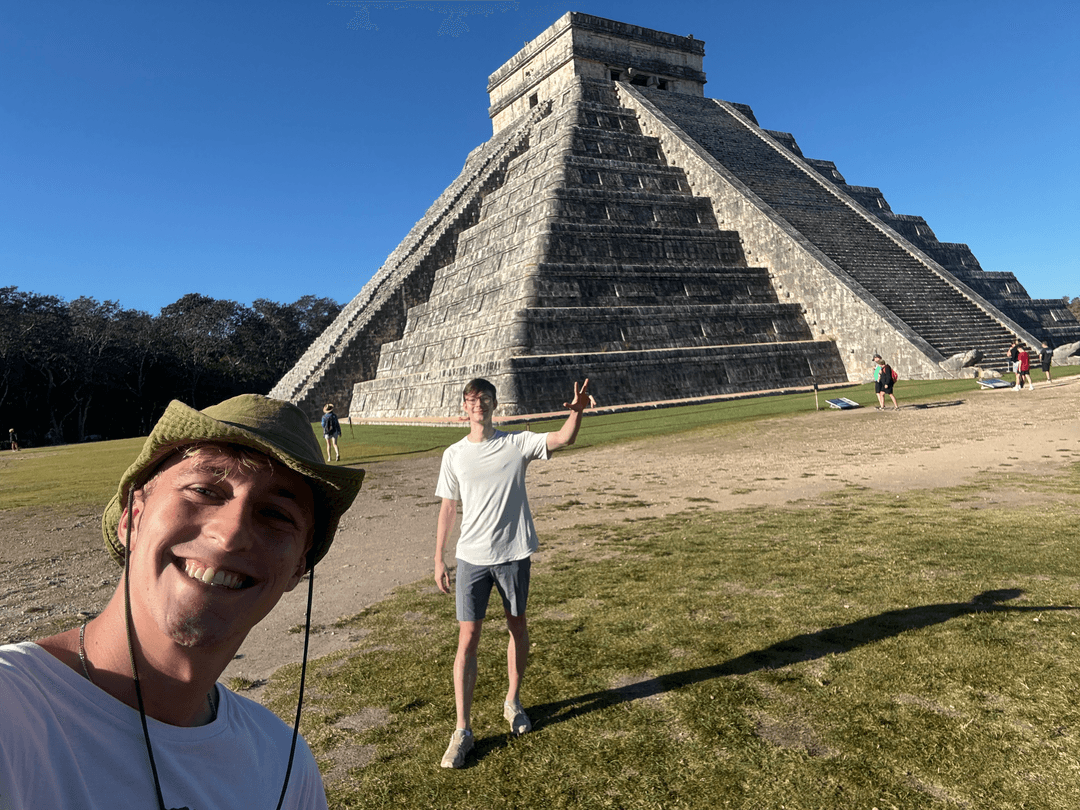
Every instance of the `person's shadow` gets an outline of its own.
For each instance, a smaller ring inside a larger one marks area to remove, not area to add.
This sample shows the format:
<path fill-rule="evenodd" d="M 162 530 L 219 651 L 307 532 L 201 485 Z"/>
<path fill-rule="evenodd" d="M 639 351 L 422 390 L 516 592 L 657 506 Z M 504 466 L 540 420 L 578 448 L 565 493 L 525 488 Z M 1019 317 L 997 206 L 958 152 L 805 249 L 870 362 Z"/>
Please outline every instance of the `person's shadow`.
<path fill-rule="evenodd" d="M 994 612 L 1039 612 L 1077 609 L 1073 606 L 1017 606 L 1000 604 L 1024 594 L 1021 589 L 1002 589 L 983 592 L 968 602 L 928 605 L 889 611 L 847 624 L 793 637 L 717 664 L 662 675 L 633 684 L 528 707 L 534 730 L 581 716 L 603 708 L 657 695 L 689 685 L 728 675 L 740 675 L 762 670 L 777 669 L 791 664 L 818 659 L 830 654 L 842 654 L 864 645 L 892 637 L 909 630 L 922 628 L 970 614 Z"/>

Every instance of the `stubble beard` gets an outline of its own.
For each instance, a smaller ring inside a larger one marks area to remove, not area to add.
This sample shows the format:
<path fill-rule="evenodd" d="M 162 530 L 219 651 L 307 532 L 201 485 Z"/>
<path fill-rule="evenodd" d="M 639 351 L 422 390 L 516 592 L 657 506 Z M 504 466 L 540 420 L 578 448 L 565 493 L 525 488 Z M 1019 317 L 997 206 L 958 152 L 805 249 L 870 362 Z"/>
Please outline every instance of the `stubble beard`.
<path fill-rule="evenodd" d="M 173 618 L 169 621 L 167 634 L 174 643 L 186 648 L 195 648 L 209 646 L 220 640 L 202 613 L 198 611 L 192 611 L 187 615 L 177 618 Z"/>

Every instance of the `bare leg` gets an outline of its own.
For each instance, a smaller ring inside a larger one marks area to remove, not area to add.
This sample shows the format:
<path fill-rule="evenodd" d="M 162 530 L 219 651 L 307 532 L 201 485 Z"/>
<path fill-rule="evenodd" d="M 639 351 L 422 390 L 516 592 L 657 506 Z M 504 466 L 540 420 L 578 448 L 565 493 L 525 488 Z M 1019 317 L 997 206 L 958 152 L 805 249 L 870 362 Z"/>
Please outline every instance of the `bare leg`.
<path fill-rule="evenodd" d="M 894 409 L 898 409 L 898 406 L 897 401 L 894 395 L 890 392 L 889 396 L 894 406 Z"/>
<path fill-rule="evenodd" d="M 520 688 L 527 666 L 529 654 L 529 638 L 526 619 L 525 615 L 514 617 L 507 612 L 506 616 L 508 629 L 510 634 L 507 651 L 508 687 L 506 703 L 516 704 L 519 699 Z"/>
<path fill-rule="evenodd" d="M 457 719 L 457 729 L 471 729 L 471 706 L 477 678 L 477 654 L 483 621 L 459 621 L 459 640 L 453 673 Z"/>
<path fill-rule="evenodd" d="M 879 401 L 879 409 L 884 409 L 884 393 L 881 391 L 877 392 L 877 397 Z"/>

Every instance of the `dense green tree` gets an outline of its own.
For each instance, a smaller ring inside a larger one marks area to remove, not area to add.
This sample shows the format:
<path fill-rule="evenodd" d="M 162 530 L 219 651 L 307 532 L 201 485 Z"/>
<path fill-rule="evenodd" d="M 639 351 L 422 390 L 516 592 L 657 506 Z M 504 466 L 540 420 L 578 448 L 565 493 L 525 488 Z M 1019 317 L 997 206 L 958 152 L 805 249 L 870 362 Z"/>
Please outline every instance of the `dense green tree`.
<path fill-rule="evenodd" d="M 233 361 L 231 355 L 233 335 L 241 319 L 241 308 L 236 302 L 216 299 L 192 292 L 162 309 L 159 316 L 159 328 L 171 351 L 177 376 L 184 379 L 188 386 L 182 398 L 194 407 L 203 407 L 218 399 L 222 381 L 229 378 Z"/>
<path fill-rule="evenodd" d="M 14 287 L 0 287 L 0 422 L 17 429 L 26 444 L 81 440 L 98 435 L 109 438 L 145 434 L 171 399 L 178 398 L 198 408 L 240 392 L 267 392 L 340 311 L 340 305 L 330 299 L 306 296 L 290 305 L 259 299 L 250 307 L 192 292 L 162 309 L 157 317 L 83 296 L 67 304 L 59 298 L 20 291 Z"/>
<path fill-rule="evenodd" d="M 27 413 L 34 413 L 34 432 L 62 437 L 64 421 L 75 409 L 62 391 L 73 371 L 66 354 L 70 329 L 67 307 L 59 298 L 18 291 L 15 287 L 4 288 L 0 319 L 5 325 L 4 335 L 5 347 L 0 350 L 6 370 L 9 366 L 13 371 L 4 404 L 12 403 L 4 409 L 22 415 L 18 425 L 24 425 Z"/>

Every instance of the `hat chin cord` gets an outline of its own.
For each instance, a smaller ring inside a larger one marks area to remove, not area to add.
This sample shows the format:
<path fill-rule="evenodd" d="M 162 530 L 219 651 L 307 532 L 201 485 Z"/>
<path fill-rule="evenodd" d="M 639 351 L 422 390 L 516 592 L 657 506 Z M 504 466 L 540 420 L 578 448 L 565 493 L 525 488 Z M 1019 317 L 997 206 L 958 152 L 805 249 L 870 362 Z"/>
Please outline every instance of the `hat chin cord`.
<path fill-rule="evenodd" d="M 137 699 L 140 717 L 150 768 L 153 776 L 159 810 L 166 810 L 151 744 L 142 694 L 133 646 L 133 625 L 130 602 L 130 547 L 134 486 L 128 492 L 127 507 L 128 520 L 125 534 L 124 557 L 124 585 L 125 627 L 133 681 Z M 303 657 L 297 706 L 288 762 L 278 803 L 277 810 L 281 810 L 286 794 L 294 758 L 302 707 L 306 675 L 313 597 L 314 564 L 308 568 L 308 589 L 306 613 Z"/>

